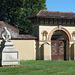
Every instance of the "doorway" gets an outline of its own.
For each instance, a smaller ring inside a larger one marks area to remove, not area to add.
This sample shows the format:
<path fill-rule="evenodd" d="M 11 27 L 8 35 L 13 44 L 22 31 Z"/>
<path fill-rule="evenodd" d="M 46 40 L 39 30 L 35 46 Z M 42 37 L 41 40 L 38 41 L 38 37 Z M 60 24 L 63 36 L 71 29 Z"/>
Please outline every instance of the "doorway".
<path fill-rule="evenodd" d="M 67 56 L 66 58 L 67 52 L 67 47 L 69 47 L 65 44 L 67 44 L 66 41 L 69 40 L 67 35 L 66 34 L 66 33 L 61 30 L 56 30 L 58 31 L 55 31 L 51 38 L 51 56 L 52 60 L 66 60 Z"/>

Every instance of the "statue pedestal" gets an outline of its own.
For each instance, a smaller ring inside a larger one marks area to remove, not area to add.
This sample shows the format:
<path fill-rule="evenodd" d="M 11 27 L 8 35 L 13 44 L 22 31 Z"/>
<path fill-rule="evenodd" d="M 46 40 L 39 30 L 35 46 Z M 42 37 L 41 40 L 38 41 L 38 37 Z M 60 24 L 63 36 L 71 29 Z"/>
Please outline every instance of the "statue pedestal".
<path fill-rule="evenodd" d="M 0 55 L 1 63 L 2 66 L 14 66 L 12 65 L 16 66 L 14 65 L 19 65 L 18 52 L 13 46 L 13 43 L 11 42 L 2 42 L 1 45 Z"/>

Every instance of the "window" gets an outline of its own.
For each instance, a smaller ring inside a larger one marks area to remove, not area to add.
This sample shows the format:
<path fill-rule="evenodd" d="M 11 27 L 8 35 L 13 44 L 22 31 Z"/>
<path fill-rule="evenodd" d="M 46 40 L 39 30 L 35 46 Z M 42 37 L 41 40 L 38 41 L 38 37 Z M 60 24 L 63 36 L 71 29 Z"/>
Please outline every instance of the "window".
<path fill-rule="evenodd" d="M 71 24 L 74 24 L 74 20 L 71 20 Z"/>
<path fill-rule="evenodd" d="M 47 31 L 43 31 L 42 34 L 42 40 L 46 41 L 47 39 L 47 33 L 48 35 Z"/>
<path fill-rule="evenodd" d="M 66 24 L 66 19 L 63 19 L 63 24 Z"/>
<path fill-rule="evenodd" d="M 68 18 L 67 20 L 67 24 L 70 24 L 70 20 Z"/>

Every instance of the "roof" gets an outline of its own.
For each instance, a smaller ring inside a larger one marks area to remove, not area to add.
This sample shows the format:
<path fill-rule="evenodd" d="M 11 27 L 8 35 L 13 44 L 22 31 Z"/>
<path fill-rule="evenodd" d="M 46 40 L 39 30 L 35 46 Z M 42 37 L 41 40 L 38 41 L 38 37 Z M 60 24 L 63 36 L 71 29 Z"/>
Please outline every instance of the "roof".
<path fill-rule="evenodd" d="M 2 27 L 6 26 L 7 28 L 11 28 L 10 27 L 14 30 L 18 32 L 19 32 L 19 29 L 18 29 L 11 25 L 4 22 L 5 21 L 0 21 L 0 27 Z"/>
<path fill-rule="evenodd" d="M 17 37 L 19 33 L 19 29 L 18 29 L 13 26 L 6 23 L 2 21 L 0 21 L 0 39 L 1 37 L 1 33 L 4 27 L 8 27 L 7 28 L 10 33 L 12 38 L 16 38 Z"/>
<path fill-rule="evenodd" d="M 57 18 L 70 19 L 75 19 L 75 13 L 71 12 L 67 12 L 55 11 L 42 10 L 40 10 L 40 11 L 30 16 L 29 18 L 37 17 L 46 18 Z"/>
<path fill-rule="evenodd" d="M 17 39 L 37 39 L 37 38 L 31 35 L 18 35 Z"/>
<path fill-rule="evenodd" d="M 23 34 L 25 35 L 20 35 L 19 33 L 19 29 L 18 29 L 13 26 L 6 23 L 2 21 L 0 21 L 0 38 L 2 38 L 1 35 L 2 29 L 5 27 L 7 27 L 8 31 L 10 32 L 12 40 L 13 39 L 35 39 L 37 38 L 31 35 L 27 35 Z"/>

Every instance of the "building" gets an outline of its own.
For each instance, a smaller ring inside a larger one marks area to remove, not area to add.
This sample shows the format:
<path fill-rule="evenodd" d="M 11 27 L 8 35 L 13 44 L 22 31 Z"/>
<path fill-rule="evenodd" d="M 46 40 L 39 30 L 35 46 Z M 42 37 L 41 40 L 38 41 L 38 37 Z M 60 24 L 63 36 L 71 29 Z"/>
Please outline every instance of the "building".
<path fill-rule="evenodd" d="M 10 40 L 14 43 L 14 47 L 18 50 L 19 54 L 19 59 L 22 60 L 75 60 L 75 42 L 74 44 L 75 40 L 75 13 L 69 12 L 64 12 L 54 11 L 40 10 L 39 12 L 29 17 L 29 19 L 31 19 L 34 25 L 34 36 L 28 35 L 21 35 L 19 34 L 19 30 L 10 25 L 7 24 L 2 21 L 0 21 L 0 32 L 2 31 L 3 27 L 8 27 L 6 28 L 10 31 L 12 38 L 12 40 Z M 1 35 L 0 38 L 2 41 Z"/>
<path fill-rule="evenodd" d="M 37 13 L 29 17 L 33 22 L 34 26 L 34 36 L 38 37 L 37 38 L 38 48 L 36 52 L 38 53 L 36 53 L 37 55 L 37 59 L 52 60 L 74 60 L 75 56 L 74 58 L 75 54 L 74 44 L 75 40 L 75 13 L 70 12 L 66 12 L 52 11 L 42 10 Z M 43 48 L 43 44 L 45 43 L 48 43 L 48 46 L 45 48 Z"/>

